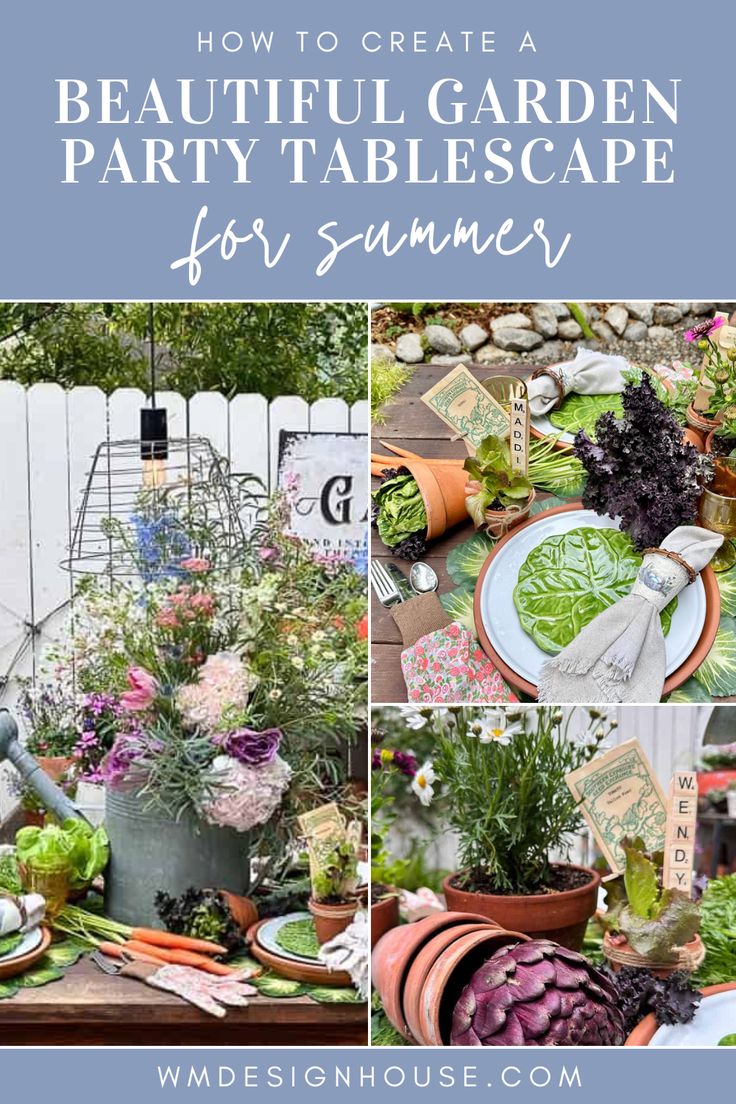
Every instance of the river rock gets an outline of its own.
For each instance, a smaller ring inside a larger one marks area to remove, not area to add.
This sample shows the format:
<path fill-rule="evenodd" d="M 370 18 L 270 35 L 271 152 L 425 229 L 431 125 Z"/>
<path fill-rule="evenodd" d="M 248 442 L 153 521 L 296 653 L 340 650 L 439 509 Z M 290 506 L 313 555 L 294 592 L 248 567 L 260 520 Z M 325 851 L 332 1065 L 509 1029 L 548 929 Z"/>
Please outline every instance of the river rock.
<path fill-rule="evenodd" d="M 558 321 L 566 319 L 570 317 L 570 313 L 569 309 L 565 303 L 558 301 L 548 301 L 545 305 L 549 307 L 554 313 Z"/>
<path fill-rule="evenodd" d="M 633 321 L 628 324 L 623 335 L 624 339 L 631 342 L 638 342 L 646 339 L 648 335 L 648 330 L 646 325 L 640 321 Z"/>
<path fill-rule="evenodd" d="M 673 336 L 671 328 L 659 325 L 653 325 L 648 328 L 648 334 L 649 338 L 656 341 L 665 340 L 671 340 Z"/>
<path fill-rule="evenodd" d="M 582 331 L 578 323 L 572 318 L 568 318 L 558 323 L 558 336 L 563 339 L 572 341 L 576 340 L 582 336 Z"/>
<path fill-rule="evenodd" d="M 535 352 L 535 361 L 544 366 L 561 362 L 565 356 L 562 343 L 558 340 L 545 341 Z"/>
<path fill-rule="evenodd" d="M 501 363 L 505 361 L 517 359 L 517 354 L 513 352 L 503 350 L 492 343 L 488 343 L 478 350 L 474 355 L 474 362 L 480 365 L 489 365 Z"/>
<path fill-rule="evenodd" d="M 431 358 L 431 364 L 444 366 L 453 367 L 459 364 L 470 364 L 473 360 L 472 354 L 467 352 L 459 355 L 449 355 L 433 354 Z"/>
<path fill-rule="evenodd" d="M 543 344 L 543 337 L 534 330 L 511 327 L 494 330 L 494 342 L 500 349 L 521 352 L 534 350 Z"/>
<path fill-rule="evenodd" d="M 631 301 L 623 303 L 623 305 L 632 319 L 644 322 L 648 326 L 652 324 L 653 320 L 654 304 L 652 301 Z"/>
<path fill-rule="evenodd" d="M 533 326 L 535 330 L 546 338 L 552 338 L 556 336 L 558 329 L 558 321 L 557 316 L 549 304 L 543 303 L 539 303 L 534 305 L 531 312 Z"/>
<path fill-rule="evenodd" d="M 488 341 L 489 335 L 485 329 L 476 323 L 470 323 L 462 328 L 460 332 L 460 339 L 467 350 L 472 352 L 484 345 Z"/>
<path fill-rule="evenodd" d="M 674 303 L 661 303 L 654 306 L 653 319 L 654 323 L 658 325 L 673 325 L 681 320 L 683 313 L 678 305 Z"/>
<path fill-rule="evenodd" d="M 712 313 L 715 309 L 715 302 L 701 302 L 697 301 L 692 303 L 691 304 L 691 313 L 697 317 Z"/>
<path fill-rule="evenodd" d="M 491 321 L 491 329 L 494 335 L 496 331 L 506 329 L 531 329 L 532 324 L 529 318 L 523 313 L 517 312 L 501 316 Z"/>
<path fill-rule="evenodd" d="M 601 342 L 608 345 L 616 340 L 616 334 L 611 326 L 607 321 L 602 320 L 592 322 L 591 328 Z"/>
<path fill-rule="evenodd" d="M 395 353 L 385 344 L 375 342 L 371 344 L 371 361 L 395 362 Z"/>
<path fill-rule="evenodd" d="M 417 333 L 407 333 L 402 335 L 397 339 L 396 346 L 396 355 L 397 359 L 403 362 L 412 364 L 421 362 L 424 358 L 424 349 L 420 337 Z"/>
<path fill-rule="evenodd" d="M 460 340 L 454 332 L 447 327 L 442 325 L 433 324 L 426 327 L 424 335 L 431 349 L 440 354 L 449 355 L 457 355 L 461 353 L 462 349 Z"/>
<path fill-rule="evenodd" d="M 613 304 L 605 313 L 604 320 L 618 336 L 622 336 L 625 330 L 629 320 L 626 308 L 619 304 Z"/>

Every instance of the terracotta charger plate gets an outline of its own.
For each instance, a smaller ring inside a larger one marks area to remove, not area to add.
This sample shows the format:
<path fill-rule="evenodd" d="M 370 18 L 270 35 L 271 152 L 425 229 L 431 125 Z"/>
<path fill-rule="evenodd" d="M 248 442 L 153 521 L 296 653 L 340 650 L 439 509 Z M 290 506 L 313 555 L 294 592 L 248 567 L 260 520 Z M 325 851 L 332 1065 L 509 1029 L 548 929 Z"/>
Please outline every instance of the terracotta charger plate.
<path fill-rule="evenodd" d="M 6 979 L 18 976 L 30 968 L 45 955 L 51 942 L 51 931 L 44 926 L 41 930 L 41 940 L 34 949 L 20 956 L 0 962 L 0 980 Z"/>
<path fill-rule="evenodd" d="M 500 657 L 490 641 L 483 622 L 481 607 L 481 594 L 484 580 L 494 558 L 505 545 L 521 531 L 536 523 L 540 518 L 580 510 L 583 506 L 578 500 L 552 508 L 516 526 L 497 542 L 487 557 L 476 582 L 473 607 L 475 627 L 482 647 L 507 682 L 527 696 L 536 699 L 538 694 L 537 685 L 521 677 Z M 693 650 L 677 669 L 666 678 L 662 696 L 669 694 L 683 684 L 697 669 L 709 653 L 715 639 L 720 619 L 720 594 L 715 574 L 709 565 L 700 574 L 705 594 L 705 618 L 699 638 Z"/>
<path fill-rule="evenodd" d="M 285 958 L 272 951 L 265 948 L 258 942 L 258 932 L 263 925 L 269 922 L 268 918 L 257 922 L 247 932 L 247 940 L 251 954 L 262 964 L 272 969 L 284 978 L 329 987 L 352 987 L 350 975 L 344 971 L 331 971 L 324 965 L 316 961 L 309 963 Z"/>

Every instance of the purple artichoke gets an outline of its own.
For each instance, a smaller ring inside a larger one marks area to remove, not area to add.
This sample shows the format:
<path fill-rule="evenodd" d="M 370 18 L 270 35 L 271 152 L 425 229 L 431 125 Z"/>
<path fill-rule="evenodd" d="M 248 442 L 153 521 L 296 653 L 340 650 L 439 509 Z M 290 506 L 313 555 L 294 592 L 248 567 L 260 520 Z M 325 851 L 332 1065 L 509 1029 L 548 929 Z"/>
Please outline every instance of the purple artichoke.
<path fill-rule="evenodd" d="M 226 754 L 244 764 L 252 766 L 258 766 L 271 763 L 277 754 L 282 737 L 281 730 L 274 728 L 258 731 L 247 728 L 240 728 L 216 740 Z"/>
<path fill-rule="evenodd" d="M 463 990 L 454 1010 L 450 1043 L 455 1046 L 552 1045 L 622 1045 L 625 1038 L 623 1015 L 617 1005 L 616 990 L 609 980 L 581 955 L 547 940 L 534 940 L 500 949 L 478 969 Z"/>

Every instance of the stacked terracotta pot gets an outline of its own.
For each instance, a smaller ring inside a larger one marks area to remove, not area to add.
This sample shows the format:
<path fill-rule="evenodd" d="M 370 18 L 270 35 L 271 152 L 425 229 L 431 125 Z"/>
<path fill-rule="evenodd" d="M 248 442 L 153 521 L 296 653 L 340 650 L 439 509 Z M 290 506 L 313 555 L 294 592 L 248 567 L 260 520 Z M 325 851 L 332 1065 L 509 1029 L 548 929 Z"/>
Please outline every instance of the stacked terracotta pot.
<path fill-rule="evenodd" d="M 527 935 L 502 929 L 491 920 L 478 914 L 442 911 L 415 923 L 394 928 L 386 933 L 375 946 L 372 957 L 373 984 L 380 996 L 387 1016 L 396 1029 L 411 1043 L 428 1046 L 448 1045 L 452 1011 L 463 987 L 471 973 L 501 947 L 529 940 Z"/>

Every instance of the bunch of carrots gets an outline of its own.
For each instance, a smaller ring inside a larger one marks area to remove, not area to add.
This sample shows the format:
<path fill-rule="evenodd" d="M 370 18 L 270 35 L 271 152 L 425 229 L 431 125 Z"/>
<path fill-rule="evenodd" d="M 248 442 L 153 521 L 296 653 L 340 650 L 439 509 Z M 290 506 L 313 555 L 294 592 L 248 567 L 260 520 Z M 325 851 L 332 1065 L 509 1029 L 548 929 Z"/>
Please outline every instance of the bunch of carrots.
<path fill-rule="evenodd" d="M 203 940 L 159 930 L 125 925 L 72 905 L 66 905 L 54 918 L 53 925 L 58 931 L 93 945 L 103 953 L 118 958 L 123 957 L 159 965 L 172 964 L 194 967 L 214 975 L 225 976 L 234 973 L 235 969 L 215 960 L 215 956 L 225 955 L 228 951 L 223 946 Z"/>

